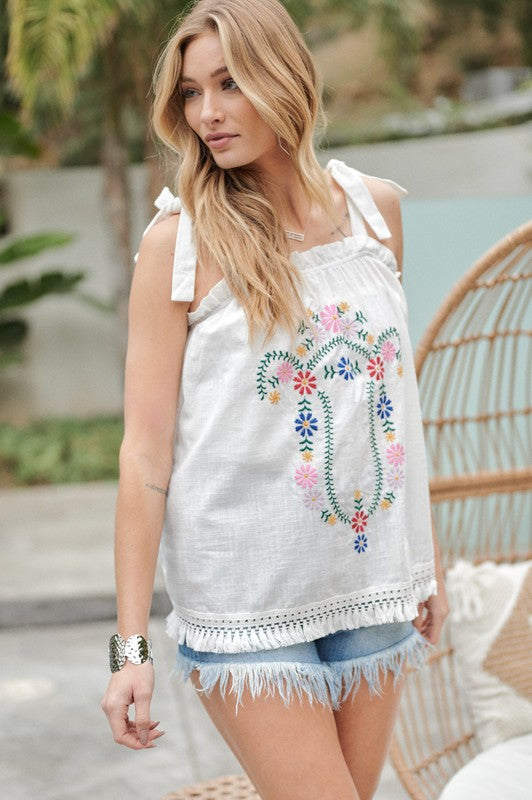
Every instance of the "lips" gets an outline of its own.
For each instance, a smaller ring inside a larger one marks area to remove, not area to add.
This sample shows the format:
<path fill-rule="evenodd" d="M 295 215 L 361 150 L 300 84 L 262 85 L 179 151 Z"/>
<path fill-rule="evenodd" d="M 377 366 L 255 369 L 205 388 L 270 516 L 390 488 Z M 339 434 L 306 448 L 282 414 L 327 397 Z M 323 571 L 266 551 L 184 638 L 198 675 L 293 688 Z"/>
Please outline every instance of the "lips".
<path fill-rule="evenodd" d="M 214 133 L 208 134 L 205 138 L 205 142 L 209 143 L 220 139 L 233 138 L 237 135 L 236 134 L 232 134 L 225 132 L 219 132 L 218 133 Z"/>

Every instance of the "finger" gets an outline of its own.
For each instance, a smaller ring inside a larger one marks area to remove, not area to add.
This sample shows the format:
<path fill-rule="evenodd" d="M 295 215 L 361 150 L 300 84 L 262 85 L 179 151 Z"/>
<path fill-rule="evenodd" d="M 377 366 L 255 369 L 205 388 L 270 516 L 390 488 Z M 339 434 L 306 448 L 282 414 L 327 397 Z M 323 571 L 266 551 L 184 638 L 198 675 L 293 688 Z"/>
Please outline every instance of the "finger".
<path fill-rule="evenodd" d="M 151 694 L 148 692 L 140 692 L 135 695 L 135 725 L 137 734 L 140 741 L 144 747 L 148 744 L 151 720 L 150 717 L 150 706 Z"/>

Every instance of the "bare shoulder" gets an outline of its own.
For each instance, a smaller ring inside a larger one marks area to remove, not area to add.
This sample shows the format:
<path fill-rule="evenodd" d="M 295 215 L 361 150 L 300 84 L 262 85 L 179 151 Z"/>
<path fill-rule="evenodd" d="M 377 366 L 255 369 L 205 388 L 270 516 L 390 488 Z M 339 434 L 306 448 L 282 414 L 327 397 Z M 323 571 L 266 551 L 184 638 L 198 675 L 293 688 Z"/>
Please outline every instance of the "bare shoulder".
<path fill-rule="evenodd" d="M 186 317 L 189 304 L 185 302 L 175 302 L 171 300 L 174 257 L 179 220 L 179 214 L 171 214 L 151 227 L 145 234 L 140 243 L 138 256 L 133 275 L 130 298 L 130 322 L 137 326 L 140 319 L 161 315 L 161 319 L 173 320 L 177 317 Z"/>
<path fill-rule="evenodd" d="M 158 222 L 150 228 L 142 238 L 139 249 L 139 260 L 141 263 L 150 262 L 155 258 L 159 263 L 161 258 L 169 259 L 173 257 L 180 216 L 179 214 L 170 214 L 164 219 Z"/>
<path fill-rule="evenodd" d="M 394 253 L 398 262 L 399 268 L 401 269 L 403 243 L 402 220 L 400 201 L 400 197 L 397 191 L 388 183 L 378 178 L 364 175 L 363 180 L 370 192 L 392 235 L 390 239 L 384 240 L 386 244 Z"/>

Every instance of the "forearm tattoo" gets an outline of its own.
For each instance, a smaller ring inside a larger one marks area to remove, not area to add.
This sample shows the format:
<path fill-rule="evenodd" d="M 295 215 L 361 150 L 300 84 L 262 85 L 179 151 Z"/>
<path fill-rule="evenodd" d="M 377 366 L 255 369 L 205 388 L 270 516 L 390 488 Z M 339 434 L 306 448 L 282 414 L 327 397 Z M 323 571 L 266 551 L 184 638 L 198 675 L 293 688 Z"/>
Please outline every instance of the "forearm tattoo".
<path fill-rule="evenodd" d="M 166 498 L 168 495 L 168 490 L 157 486 L 151 483 L 147 483 L 146 482 L 145 487 L 165 496 Z"/>

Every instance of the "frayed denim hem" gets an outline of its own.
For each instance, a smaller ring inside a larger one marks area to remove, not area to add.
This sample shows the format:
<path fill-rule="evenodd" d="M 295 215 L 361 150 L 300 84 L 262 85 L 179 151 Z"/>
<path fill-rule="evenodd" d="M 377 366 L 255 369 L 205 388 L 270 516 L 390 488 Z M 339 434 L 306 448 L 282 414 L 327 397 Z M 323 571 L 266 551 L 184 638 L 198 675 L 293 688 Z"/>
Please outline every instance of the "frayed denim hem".
<path fill-rule="evenodd" d="M 334 710 L 338 710 L 351 693 L 353 698 L 360 685 L 363 676 L 367 682 L 371 696 L 375 695 L 382 696 L 381 675 L 390 670 L 394 673 L 394 691 L 400 678 L 407 658 L 416 669 L 423 665 L 429 645 L 415 628 L 406 638 L 383 650 L 351 660 L 315 663 L 276 661 L 239 663 L 202 662 L 189 658 L 178 651 L 174 673 L 185 683 L 194 669 L 198 669 L 201 688 L 195 690 L 209 697 L 219 680 L 221 696 L 225 699 L 230 676 L 232 679 L 228 694 L 236 695 L 235 713 L 238 714 L 239 704 L 243 706 L 242 697 L 246 684 L 253 698 L 265 693 L 265 697 L 271 697 L 277 691 L 288 708 L 295 692 L 301 703 L 305 692 L 311 704 L 316 701 Z"/>
<path fill-rule="evenodd" d="M 392 672 L 394 676 L 393 688 L 395 692 L 407 661 L 415 669 L 421 668 L 425 662 L 429 649 L 433 647 L 419 632 L 415 627 L 412 632 L 402 640 L 384 649 L 368 655 L 345 661 L 323 662 L 333 671 L 339 691 L 335 698 L 339 708 L 350 696 L 352 701 L 359 688 L 362 677 L 367 681 L 370 697 L 377 696 L 382 697 L 381 676 L 385 678 L 388 671 Z"/>
<path fill-rule="evenodd" d="M 314 700 L 331 707 L 329 693 L 333 698 L 337 691 L 337 682 L 331 670 L 324 664 L 278 661 L 274 661 L 236 664 L 196 661 L 178 652 L 176 673 L 182 678 L 184 684 L 194 669 L 198 669 L 201 688 L 195 690 L 209 696 L 219 680 L 221 696 L 225 699 L 229 676 L 233 679 L 228 693 L 236 695 L 235 713 L 238 713 L 239 703 L 243 708 L 242 695 L 247 684 L 253 699 L 266 692 L 265 697 L 273 696 L 276 690 L 288 708 L 295 692 L 302 703 L 304 691 L 312 705 Z"/>

